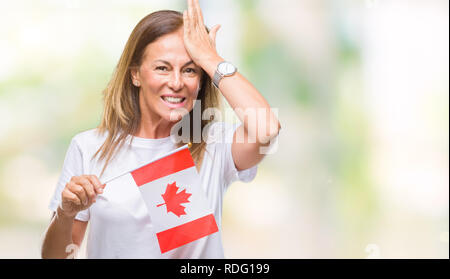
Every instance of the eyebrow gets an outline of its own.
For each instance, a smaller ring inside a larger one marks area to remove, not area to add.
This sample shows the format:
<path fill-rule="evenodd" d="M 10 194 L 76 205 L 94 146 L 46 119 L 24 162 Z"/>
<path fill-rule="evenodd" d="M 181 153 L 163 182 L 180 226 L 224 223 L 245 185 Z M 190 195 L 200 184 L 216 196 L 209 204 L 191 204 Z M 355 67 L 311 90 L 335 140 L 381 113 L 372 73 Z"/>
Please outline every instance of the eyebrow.
<path fill-rule="evenodd" d="M 156 62 L 161 62 L 167 65 L 171 66 L 171 64 L 167 61 L 158 59 L 158 60 L 153 61 Z M 192 60 L 188 62 L 183 65 L 182 68 L 190 64 L 193 64 L 194 62 Z"/>

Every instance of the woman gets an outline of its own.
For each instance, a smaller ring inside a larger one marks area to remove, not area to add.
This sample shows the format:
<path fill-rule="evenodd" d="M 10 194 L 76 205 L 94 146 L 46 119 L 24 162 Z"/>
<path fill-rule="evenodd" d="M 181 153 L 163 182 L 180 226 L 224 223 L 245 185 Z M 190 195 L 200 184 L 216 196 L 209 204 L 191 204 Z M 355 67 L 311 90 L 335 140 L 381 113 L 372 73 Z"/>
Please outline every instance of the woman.
<path fill-rule="evenodd" d="M 257 164 L 264 158 L 259 149 L 267 145 L 278 133 L 280 125 L 265 99 L 248 81 L 218 55 L 215 45 L 215 38 L 220 25 L 213 27 L 210 32 L 204 25 L 201 11 L 197 0 L 188 0 L 188 10 L 182 14 L 174 11 L 161 11 L 150 14 L 141 20 L 132 32 L 112 78 L 104 92 L 104 113 L 99 127 L 79 134 L 74 137 L 67 152 L 62 172 L 53 198 L 49 206 L 54 215 L 45 235 L 41 251 L 43 258 L 67 258 L 73 245 L 80 247 L 89 221 L 88 247 L 87 256 L 91 258 L 224 258 L 220 232 L 222 200 L 226 188 L 235 180 L 250 181 L 255 177 Z M 161 255 L 145 206 L 138 193 L 123 191 L 120 195 L 124 200 L 125 208 L 100 198 L 106 185 L 99 181 L 141 165 L 184 144 L 174 142 L 170 132 L 183 119 L 190 119 L 191 125 L 181 127 L 190 130 L 190 150 L 199 171 L 202 186 L 219 227 L 219 232 L 190 243 Z M 209 108 L 218 108 L 220 91 L 243 123 L 238 127 L 208 120 L 197 123 L 193 116 L 194 101 L 198 102 L 202 112 Z M 206 142 L 205 138 L 195 141 L 194 125 L 199 125 L 202 131 L 209 127 L 222 132 L 223 142 Z M 267 111 L 267 115 L 250 122 L 244 111 L 250 109 Z"/>

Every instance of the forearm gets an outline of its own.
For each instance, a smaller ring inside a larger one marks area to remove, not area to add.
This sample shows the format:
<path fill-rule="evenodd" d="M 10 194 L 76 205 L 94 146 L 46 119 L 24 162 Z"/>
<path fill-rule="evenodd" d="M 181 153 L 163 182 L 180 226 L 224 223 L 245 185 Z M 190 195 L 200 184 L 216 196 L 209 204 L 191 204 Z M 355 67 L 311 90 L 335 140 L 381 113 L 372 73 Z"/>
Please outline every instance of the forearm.
<path fill-rule="evenodd" d="M 72 236 L 72 232 L 74 220 L 74 217 L 70 217 L 63 215 L 59 207 L 58 207 L 57 211 L 48 228 L 43 242 L 42 247 L 41 254 L 42 258 L 66 258 L 69 253 L 65 251 L 67 246 L 73 243 Z"/>
<path fill-rule="evenodd" d="M 232 76 L 223 78 L 219 84 L 219 88 L 225 98 L 243 124 L 245 130 L 251 137 L 254 136 L 261 143 L 266 143 L 278 134 L 280 128 L 280 124 L 277 117 L 264 97 L 260 93 L 243 75 L 237 72 Z M 209 59 L 202 63 L 202 66 L 208 74 L 213 77 L 218 64 L 225 60 L 218 56 Z"/>

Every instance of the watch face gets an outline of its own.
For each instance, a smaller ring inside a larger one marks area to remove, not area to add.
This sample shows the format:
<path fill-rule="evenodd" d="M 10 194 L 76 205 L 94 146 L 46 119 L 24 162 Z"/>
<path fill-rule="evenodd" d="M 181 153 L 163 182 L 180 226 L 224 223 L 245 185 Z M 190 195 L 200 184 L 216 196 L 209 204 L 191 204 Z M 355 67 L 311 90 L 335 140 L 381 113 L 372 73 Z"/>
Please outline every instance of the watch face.
<path fill-rule="evenodd" d="M 230 63 L 226 62 L 222 63 L 218 66 L 218 69 L 222 75 L 227 76 L 225 75 L 230 75 L 236 72 L 236 67 Z"/>

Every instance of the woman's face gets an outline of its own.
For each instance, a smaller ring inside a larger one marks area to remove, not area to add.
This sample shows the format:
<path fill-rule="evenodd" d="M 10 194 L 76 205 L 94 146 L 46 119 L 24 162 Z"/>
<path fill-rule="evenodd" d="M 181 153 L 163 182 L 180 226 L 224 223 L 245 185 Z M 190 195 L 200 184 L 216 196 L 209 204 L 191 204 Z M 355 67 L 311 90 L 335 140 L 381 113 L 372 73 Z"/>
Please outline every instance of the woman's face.
<path fill-rule="evenodd" d="M 183 30 L 182 28 L 175 32 L 161 37 L 146 47 L 141 65 L 138 70 L 132 72 L 133 82 L 137 81 L 140 88 L 140 94 L 139 98 L 141 111 L 144 117 L 147 115 L 157 120 L 164 120 L 174 122 L 179 120 L 182 115 L 192 110 L 193 106 L 193 102 L 197 99 L 202 72 L 201 68 L 195 65 L 185 49 L 183 38 Z"/>

